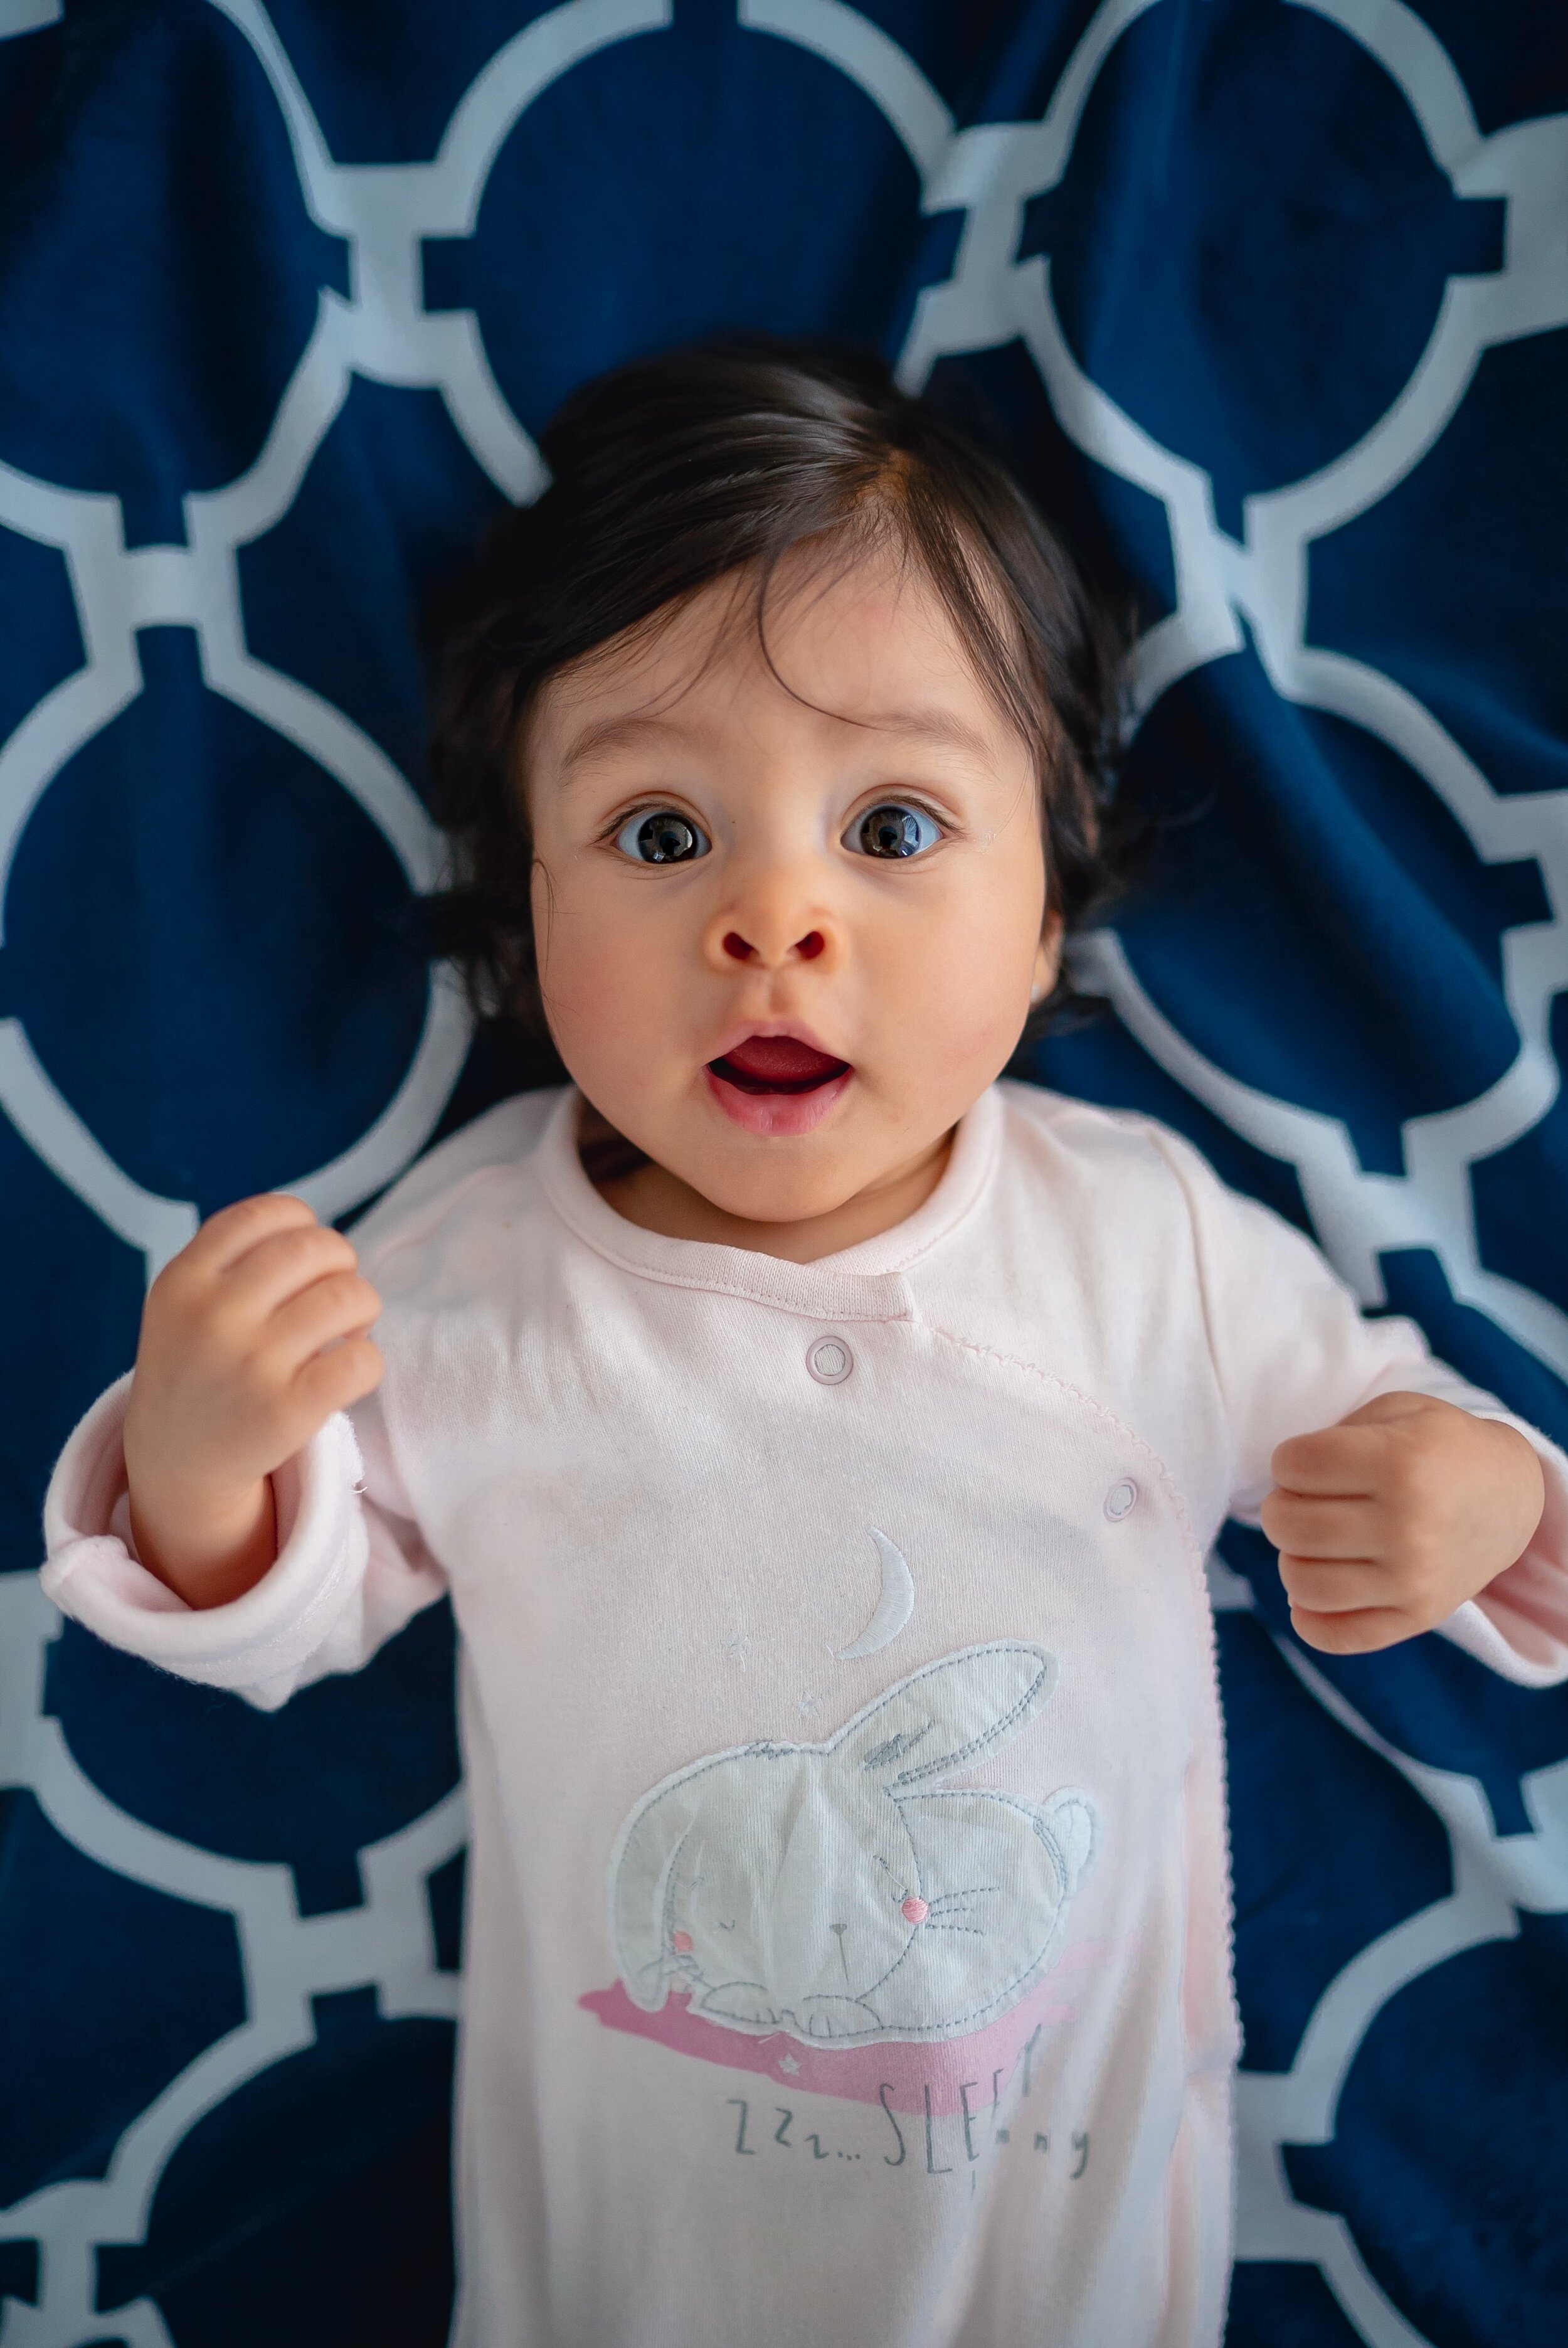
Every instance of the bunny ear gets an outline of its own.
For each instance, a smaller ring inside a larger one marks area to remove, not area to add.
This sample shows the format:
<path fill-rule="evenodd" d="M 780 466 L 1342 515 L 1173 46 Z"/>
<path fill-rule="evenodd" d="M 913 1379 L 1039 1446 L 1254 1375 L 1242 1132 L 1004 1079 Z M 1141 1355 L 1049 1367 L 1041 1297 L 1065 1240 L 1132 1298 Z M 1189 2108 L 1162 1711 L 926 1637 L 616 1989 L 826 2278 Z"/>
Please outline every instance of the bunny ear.
<path fill-rule="evenodd" d="M 838 1766 L 866 1770 L 891 1793 L 901 1792 L 971 1766 L 1012 1741 L 1045 1703 L 1056 1681 L 1057 1664 L 1053 1656 L 1032 1645 L 1007 1643 L 968 1649 L 939 1660 L 906 1679 L 849 1723 L 830 1748 Z"/>
<path fill-rule="evenodd" d="M 695 1801 L 680 1780 L 653 1789 L 631 1813 L 623 1828 L 610 1869 L 610 1936 L 621 1980 L 630 2001 L 646 2011 L 659 2011 L 666 2003 L 671 1975 L 668 1908 L 671 1880 L 681 1849 L 694 1821 Z"/>

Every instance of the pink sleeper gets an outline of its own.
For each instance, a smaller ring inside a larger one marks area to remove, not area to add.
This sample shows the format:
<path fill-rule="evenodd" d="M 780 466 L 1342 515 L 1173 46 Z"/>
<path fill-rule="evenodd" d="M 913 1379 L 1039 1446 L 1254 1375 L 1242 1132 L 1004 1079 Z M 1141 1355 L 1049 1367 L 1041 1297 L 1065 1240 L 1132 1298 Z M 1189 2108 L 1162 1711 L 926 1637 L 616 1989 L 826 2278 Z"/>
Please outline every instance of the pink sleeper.
<path fill-rule="evenodd" d="M 1222 1520 L 1260 1506 L 1275 1445 L 1399 1388 L 1508 1416 L 1432 1357 L 1409 1323 L 1371 1321 L 1298 1233 L 1222 1186 L 1188 1145 L 1148 1121 L 999 1084 L 965 1118 L 939 1188 L 899 1229 L 807 1266 L 635 1229 L 595 1192 L 577 1159 L 574 1094 L 508 1101 L 418 1165 L 355 1234 L 384 1303 L 383 1387 L 279 1477 L 282 1555 L 241 1601 L 197 1613 L 143 1570 L 129 1547 L 119 1435 L 126 1384 L 110 1390 L 71 1438 L 48 1498 L 49 1594 L 94 1632 L 169 1669 L 272 1706 L 323 1673 L 354 1669 L 416 1611 L 449 1589 L 462 1635 L 461 1704 L 473 1821 L 456 2154 L 465 2348 L 1214 2348 L 1227 2286 L 1234 2060 L 1221 1733 L 1204 1559 Z M 1473 1654 L 1526 1685 L 1568 1677 L 1568 1461 L 1526 1427 L 1547 1469 L 1548 1509 L 1532 1550 L 1443 1629 Z"/>

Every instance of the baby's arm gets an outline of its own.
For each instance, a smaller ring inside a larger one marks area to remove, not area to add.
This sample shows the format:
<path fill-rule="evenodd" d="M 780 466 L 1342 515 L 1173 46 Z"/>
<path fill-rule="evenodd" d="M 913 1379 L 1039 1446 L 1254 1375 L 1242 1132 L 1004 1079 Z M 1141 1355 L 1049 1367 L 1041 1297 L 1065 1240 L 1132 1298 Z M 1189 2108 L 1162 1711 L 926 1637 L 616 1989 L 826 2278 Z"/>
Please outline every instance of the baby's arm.
<path fill-rule="evenodd" d="M 1568 1678 L 1568 1462 L 1555 1446 L 1430 1354 L 1419 1329 L 1404 1318 L 1365 1319 L 1353 1295 L 1301 1233 L 1260 1206 L 1225 1189 L 1198 1154 L 1174 1135 L 1146 1128 L 1186 1194 L 1215 1376 L 1231 1441 L 1229 1512 L 1260 1524 L 1281 1549 L 1281 1571 L 1299 1634 L 1321 1650 L 1365 1652 L 1437 1628 L 1507 1675 L 1536 1684 Z"/>
<path fill-rule="evenodd" d="M 367 1334 L 382 1310 L 376 1292 L 360 1274 L 353 1244 L 291 1195 L 271 1194 L 246 1200 L 212 1217 L 154 1282 L 147 1300 L 123 1434 L 131 1525 L 141 1563 L 197 1610 L 233 1601 L 253 1586 L 276 1559 L 277 1539 L 272 1475 L 310 1443 L 331 1416 L 371 1393 L 382 1375 L 381 1356 Z"/>
<path fill-rule="evenodd" d="M 357 1668 L 416 1612 L 442 1596 L 446 1577 L 422 1540 L 379 1409 L 380 1354 L 364 1332 L 380 1307 L 347 1240 L 320 1228 L 301 1200 L 274 1196 L 247 1201 L 212 1219 L 153 1285 L 135 1373 L 104 1394 L 74 1432 L 56 1468 L 46 1504 L 44 1590 L 63 1611 L 110 1643 L 186 1678 L 232 1690 L 268 1710 L 323 1674 Z"/>

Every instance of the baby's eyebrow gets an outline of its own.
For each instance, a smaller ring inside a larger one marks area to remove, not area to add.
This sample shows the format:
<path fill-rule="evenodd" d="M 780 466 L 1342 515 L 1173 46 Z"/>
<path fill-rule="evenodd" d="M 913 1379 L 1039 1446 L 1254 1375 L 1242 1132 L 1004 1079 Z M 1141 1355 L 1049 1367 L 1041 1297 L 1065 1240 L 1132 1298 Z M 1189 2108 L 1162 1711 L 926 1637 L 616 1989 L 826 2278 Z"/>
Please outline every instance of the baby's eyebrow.
<path fill-rule="evenodd" d="M 866 713 L 856 721 L 867 727 L 958 749 L 979 758 L 994 758 L 996 744 L 958 715 L 940 708 L 918 708 Z"/>
<path fill-rule="evenodd" d="M 566 746 L 558 764 L 562 780 L 569 780 L 578 769 L 597 757 L 626 748 L 634 748 L 656 742 L 692 742 L 695 731 L 672 718 L 636 711 L 589 724 Z"/>
<path fill-rule="evenodd" d="M 569 781 L 577 770 L 599 757 L 654 745 L 693 744 L 702 731 L 671 716 L 633 711 L 589 724 L 565 747 L 558 767 L 563 781 Z M 939 708 L 912 708 L 864 713 L 845 720 L 859 728 L 957 749 L 979 759 L 989 760 L 995 756 L 995 746 L 985 735 L 957 714 Z"/>

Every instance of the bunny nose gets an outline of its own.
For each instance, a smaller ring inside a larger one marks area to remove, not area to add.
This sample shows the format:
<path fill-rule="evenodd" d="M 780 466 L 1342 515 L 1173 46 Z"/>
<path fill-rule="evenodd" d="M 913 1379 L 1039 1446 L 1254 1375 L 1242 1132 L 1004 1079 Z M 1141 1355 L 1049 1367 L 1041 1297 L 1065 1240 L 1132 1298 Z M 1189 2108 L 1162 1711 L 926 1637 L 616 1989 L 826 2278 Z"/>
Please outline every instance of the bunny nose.
<path fill-rule="evenodd" d="M 927 1918 L 929 1911 L 928 1903 L 917 1895 L 911 1895 L 902 1902 L 901 1912 L 907 1921 L 913 1924 L 922 1923 Z"/>

